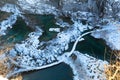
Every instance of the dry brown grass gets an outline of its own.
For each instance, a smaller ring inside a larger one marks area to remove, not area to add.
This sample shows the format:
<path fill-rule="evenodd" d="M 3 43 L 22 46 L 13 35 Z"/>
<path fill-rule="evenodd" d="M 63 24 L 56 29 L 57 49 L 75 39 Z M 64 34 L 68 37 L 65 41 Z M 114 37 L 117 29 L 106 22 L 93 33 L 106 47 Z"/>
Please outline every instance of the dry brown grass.
<path fill-rule="evenodd" d="M 4 49 L 0 49 L 0 55 L 1 55 L 10 50 L 11 50 L 11 46 L 7 47 L 2 48 Z"/>
<path fill-rule="evenodd" d="M 0 75 L 5 76 L 9 71 L 7 67 L 4 63 L 5 61 L 6 63 L 7 58 L 3 58 L 5 59 L 0 60 Z M 4 54 L 5 52 L 10 50 L 12 48 L 10 47 L 6 47 L 6 46 L 2 49 L 0 49 L 0 55 Z"/>
<path fill-rule="evenodd" d="M 22 80 L 23 79 L 21 75 L 18 76 L 11 79 L 9 80 Z"/>
<path fill-rule="evenodd" d="M 0 22 L 8 18 L 11 14 L 12 13 L 8 13 L 6 12 L 0 11 Z"/>
<path fill-rule="evenodd" d="M 9 70 L 5 64 L 4 63 L 7 59 L 8 58 L 4 58 L 4 59 L 0 61 L 0 75 L 4 77 L 6 76 L 9 71 Z M 14 45 L 15 44 L 11 45 L 13 44 L 9 45 L 5 45 L 3 49 L 0 49 L 0 55 L 1 55 L 10 50 L 11 50 Z M 22 80 L 22 76 L 20 75 L 17 76 L 10 79 L 11 80 Z"/>
<path fill-rule="evenodd" d="M 110 65 L 106 65 L 106 67 L 104 68 L 106 68 L 105 72 L 106 74 L 107 80 L 120 80 L 120 62 L 116 61 L 118 62 L 114 62 L 116 63 Z"/>
<path fill-rule="evenodd" d="M 109 65 L 105 65 L 105 72 L 107 80 L 120 80 L 120 51 L 114 51 L 114 54 L 116 58 L 117 59 L 113 60 L 111 58 L 110 63 Z"/>
<path fill-rule="evenodd" d="M 8 70 L 6 66 L 1 63 L 0 64 L 0 75 L 4 76 L 5 78 L 5 76 L 8 72 Z"/>

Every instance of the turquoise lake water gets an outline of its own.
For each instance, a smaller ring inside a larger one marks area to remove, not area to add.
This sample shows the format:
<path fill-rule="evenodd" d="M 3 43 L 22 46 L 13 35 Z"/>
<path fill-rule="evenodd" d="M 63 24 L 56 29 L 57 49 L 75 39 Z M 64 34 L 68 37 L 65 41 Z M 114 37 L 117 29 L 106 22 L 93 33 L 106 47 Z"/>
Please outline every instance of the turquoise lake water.
<path fill-rule="evenodd" d="M 30 20 L 33 21 L 34 21 L 34 25 L 39 26 L 43 31 L 44 29 L 43 35 L 38 39 L 41 41 L 48 41 L 56 37 L 56 36 L 58 32 L 51 31 L 50 33 L 49 28 L 59 28 L 59 26 L 55 24 L 56 21 L 53 15 L 36 15 L 30 14 L 28 15 L 27 15 Z"/>
<path fill-rule="evenodd" d="M 30 27 L 28 27 L 24 21 L 25 20 L 23 20 L 20 18 L 18 18 L 18 19 L 15 24 L 14 24 L 12 29 L 8 29 L 5 36 L 1 36 L 0 39 L 0 43 L 9 43 L 7 44 L 12 43 L 18 43 L 26 39 L 27 38 L 29 33 L 33 31 Z"/>

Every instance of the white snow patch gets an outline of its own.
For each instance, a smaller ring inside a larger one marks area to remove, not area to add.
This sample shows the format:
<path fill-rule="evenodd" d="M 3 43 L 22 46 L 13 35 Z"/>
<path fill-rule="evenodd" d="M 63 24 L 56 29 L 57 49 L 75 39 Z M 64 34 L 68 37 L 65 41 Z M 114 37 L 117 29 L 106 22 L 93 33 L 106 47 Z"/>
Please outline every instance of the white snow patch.
<path fill-rule="evenodd" d="M 23 9 L 21 10 L 26 10 L 30 12 L 30 13 L 39 14 L 48 14 L 53 13 L 51 14 L 56 14 L 56 8 L 53 6 L 46 3 L 47 0 L 18 0 L 18 5 Z"/>
<path fill-rule="evenodd" d="M 16 5 L 10 4 L 5 4 L 4 6 L 0 8 L 1 11 L 9 12 L 10 14 L 10 12 L 15 13 L 9 17 L 5 20 L 4 19 L 1 23 L 0 21 L 0 35 L 5 35 L 5 31 L 9 28 L 12 28 L 12 25 L 15 24 L 16 21 L 18 16 L 21 16 L 21 12 L 20 12 L 18 7 Z"/>
<path fill-rule="evenodd" d="M 5 30 L 6 32 L 7 28 L 12 28 L 12 25 L 15 24 L 15 23 L 17 19 L 17 15 L 15 14 L 11 15 L 8 19 L 7 17 L 7 20 L 2 20 L 4 21 L 0 22 L 0 35 L 5 35 Z"/>
<path fill-rule="evenodd" d="M 8 79 L 1 76 L 0 75 L 0 80 L 8 80 Z"/>
<path fill-rule="evenodd" d="M 67 57 L 63 58 L 62 58 L 65 63 L 69 65 L 70 65 L 73 70 L 74 76 L 74 80 L 106 80 L 105 74 L 104 71 L 104 65 L 108 64 L 108 62 L 106 61 L 99 60 L 93 57 L 86 54 L 83 54 L 77 51 L 76 51 L 72 54 L 77 56 L 77 58 L 78 59 L 74 60 L 71 58 L 65 58 Z M 68 53 L 70 52 L 66 53 L 64 54 L 70 54 Z"/>
<path fill-rule="evenodd" d="M 35 4 L 36 2 L 36 0 L 26 0 L 26 2 L 28 2 L 30 4 Z"/>
<path fill-rule="evenodd" d="M 49 28 L 49 31 L 60 32 L 60 28 Z"/>
<path fill-rule="evenodd" d="M 18 7 L 16 5 L 10 4 L 6 4 L 1 8 L 0 9 L 1 11 L 10 12 L 17 14 L 18 14 L 22 13 L 20 12 Z"/>
<path fill-rule="evenodd" d="M 104 39 L 107 42 L 107 45 L 109 45 L 113 50 L 120 50 L 120 23 L 119 22 L 111 22 L 111 23 L 109 23 L 108 25 L 104 26 L 102 28 L 101 30 L 97 31 L 95 33 L 92 33 L 92 36 L 94 36 L 95 38 L 101 38 Z M 102 31 L 101 31 L 102 30 Z"/>

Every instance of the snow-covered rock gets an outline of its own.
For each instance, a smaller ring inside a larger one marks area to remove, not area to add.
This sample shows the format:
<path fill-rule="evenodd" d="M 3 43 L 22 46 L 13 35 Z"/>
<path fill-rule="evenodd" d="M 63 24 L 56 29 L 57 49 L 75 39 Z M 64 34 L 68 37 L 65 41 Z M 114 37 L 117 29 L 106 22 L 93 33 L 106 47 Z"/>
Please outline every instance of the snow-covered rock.
<path fill-rule="evenodd" d="M 60 28 L 50 28 L 49 31 L 60 32 Z"/>

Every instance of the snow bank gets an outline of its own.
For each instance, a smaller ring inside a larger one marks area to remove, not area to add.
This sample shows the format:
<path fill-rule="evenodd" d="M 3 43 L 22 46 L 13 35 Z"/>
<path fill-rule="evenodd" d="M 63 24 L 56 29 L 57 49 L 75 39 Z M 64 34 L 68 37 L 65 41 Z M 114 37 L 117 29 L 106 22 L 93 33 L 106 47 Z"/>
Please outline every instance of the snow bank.
<path fill-rule="evenodd" d="M 1 76 L 0 76 L 0 80 L 9 80 L 5 78 Z"/>
<path fill-rule="evenodd" d="M 5 20 L 4 19 L 1 23 L 0 21 L 0 35 L 5 35 L 5 31 L 9 28 L 12 28 L 12 25 L 15 24 L 16 20 L 17 22 L 17 17 L 22 15 L 19 13 L 21 13 L 18 8 L 14 5 L 10 4 L 6 4 L 1 8 L 0 9 L 1 11 L 10 12 L 14 13 L 13 14 Z"/>
<path fill-rule="evenodd" d="M 0 21 L 0 35 L 5 35 L 5 31 L 9 28 L 12 28 L 12 25 L 15 24 L 15 23 L 17 19 L 17 15 L 15 14 L 12 15 L 5 20 L 4 19 L 1 23 Z"/>
<path fill-rule="evenodd" d="M 108 46 L 109 46 L 114 50 L 120 50 L 120 22 L 110 22 L 110 23 L 106 25 L 101 27 L 102 29 L 99 31 L 94 32 L 92 35 L 93 36 L 96 38 L 101 38 L 105 40 Z"/>
<path fill-rule="evenodd" d="M 37 53 L 40 53 L 41 50 L 37 50 L 37 48 L 39 44 L 39 40 L 38 39 L 41 34 L 42 36 L 42 33 L 40 32 L 32 32 L 28 35 L 29 37 L 29 38 L 21 43 L 22 44 L 16 44 L 14 49 L 10 50 L 9 52 L 9 56 L 14 57 L 20 55 L 20 59 L 19 57 L 17 60 L 19 64 L 19 60 L 21 64 L 20 63 L 21 67 L 23 64 L 24 66 L 26 65 L 29 66 L 27 65 L 32 66 L 33 66 L 35 62 L 33 61 L 35 60 L 31 61 L 31 58 L 32 60 L 34 55 L 35 58 L 39 58 L 39 54 Z M 40 61 L 39 63 L 41 63 Z"/>
<path fill-rule="evenodd" d="M 56 14 L 56 8 L 53 6 L 46 3 L 46 1 L 49 1 L 47 0 L 18 0 L 18 5 L 23 9 L 21 10 L 30 11 L 27 13 L 41 14 L 52 14 L 50 13 L 55 14 Z"/>
<path fill-rule="evenodd" d="M 74 80 L 106 80 L 106 77 L 104 71 L 104 65 L 108 64 L 108 62 L 97 59 L 86 54 L 83 54 L 77 51 L 76 51 L 72 54 L 76 56 L 76 59 L 75 60 L 71 58 L 64 58 L 64 62 L 69 65 L 70 65 L 73 70 L 74 76 Z"/>

